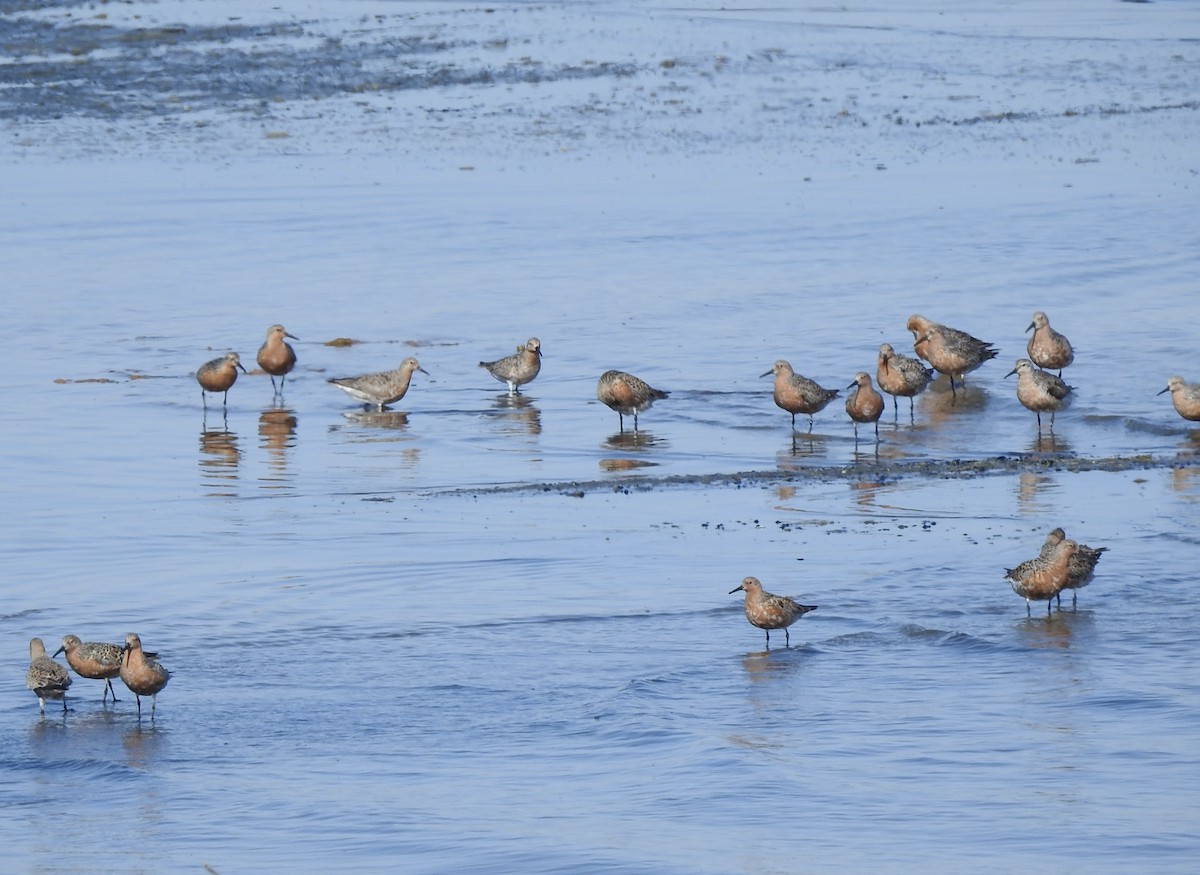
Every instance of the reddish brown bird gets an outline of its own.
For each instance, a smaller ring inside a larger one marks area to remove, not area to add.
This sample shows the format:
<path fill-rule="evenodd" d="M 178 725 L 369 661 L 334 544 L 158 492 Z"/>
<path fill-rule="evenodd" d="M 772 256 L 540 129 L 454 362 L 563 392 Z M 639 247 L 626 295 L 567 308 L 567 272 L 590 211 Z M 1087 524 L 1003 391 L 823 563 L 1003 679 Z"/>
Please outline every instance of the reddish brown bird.
<path fill-rule="evenodd" d="M 754 576 L 745 577 L 741 585 L 730 591 L 730 595 L 742 590 L 746 593 L 744 607 L 745 615 L 751 624 L 765 631 L 767 648 L 769 645 L 769 633 L 771 629 L 785 629 L 785 646 L 790 646 L 790 636 L 787 628 L 808 612 L 816 610 L 818 606 L 808 606 L 800 604 L 790 597 L 775 595 L 763 590 L 761 582 Z"/>

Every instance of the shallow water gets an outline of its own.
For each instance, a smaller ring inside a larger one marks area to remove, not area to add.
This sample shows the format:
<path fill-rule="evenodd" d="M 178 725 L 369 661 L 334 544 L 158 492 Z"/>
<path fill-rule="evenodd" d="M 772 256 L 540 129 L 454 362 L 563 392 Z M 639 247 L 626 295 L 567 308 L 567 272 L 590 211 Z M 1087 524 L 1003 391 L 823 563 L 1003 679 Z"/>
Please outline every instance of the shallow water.
<path fill-rule="evenodd" d="M 1189 378 L 1195 327 L 1198 15 L 1186 4 L 996 4 L 745 10 L 620 5 L 280 4 L 251 14 L 237 3 L 33 4 L 7 11 L 0 261 L 10 289 L 4 324 L 6 499 L 0 513 L 6 579 L 2 836 L 13 871 L 363 871 L 723 872 L 917 870 L 1191 871 L 1198 850 L 1200 690 L 1195 681 L 1200 436 L 1157 393 L 1174 372 Z M 795 435 L 761 375 L 779 357 L 831 388 L 873 369 L 879 342 L 906 352 L 912 311 L 973 331 L 1001 348 L 955 401 L 943 382 L 856 440 L 838 399 Z M 52 701 L 43 720 L 22 683 L 28 637 L 116 640 L 135 630 L 174 673 L 152 720 L 131 699 L 102 707 L 99 682 L 76 678 L 65 717 Z M 1076 344 L 1075 403 L 1040 431 L 1006 379 L 1036 308 Z M 1077 605 L 1027 610 L 1002 578 L 1056 527 L 1108 551 Z M 293 332 L 300 362 L 278 403 L 261 373 L 201 405 L 194 368 L 232 347 L 247 364 L 273 321 Z M 729 591 L 747 574 L 818 607 L 768 650 Z M 410 353 L 427 368 L 393 412 L 365 413 L 324 379 L 392 367 Z M 616 366 L 672 392 L 627 433 L 594 397 L 596 376 Z M 516 400 L 478 367 L 536 334 L 544 344 L 543 372 Z"/>

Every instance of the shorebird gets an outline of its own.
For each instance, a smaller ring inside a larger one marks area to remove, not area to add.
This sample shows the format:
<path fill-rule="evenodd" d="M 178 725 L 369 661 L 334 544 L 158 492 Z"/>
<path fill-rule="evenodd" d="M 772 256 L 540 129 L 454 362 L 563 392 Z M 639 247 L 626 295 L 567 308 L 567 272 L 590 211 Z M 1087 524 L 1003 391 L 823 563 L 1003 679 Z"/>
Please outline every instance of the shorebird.
<path fill-rule="evenodd" d="M 227 393 L 237 380 L 239 368 L 245 373 L 245 368 L 241 365 L 239 355 L 235 352 L 228 352 L 223 357 L 209 361 L 199 368 L 196 373 L 196 378 L 202 389 L 202 401 L 206 409 L 206 392 L 223 392 L 223 406 L 227 406 Z"/>
<path fill-rule="evenodd" d="M 1180 376 L 1173 376 L 1168 379 L 1167 387 L 1156 394 L 1160 395 L 1170 391 L 1173 405 L 1180 416 L 1188 421 L 1200 421 L 1200 384 L 1188 384 Z"/>
<path fill-rule="evenodd" d="M 831 400 L 839 396 L 840 391 L 821 388 L 815 381 L 801 375 L 795 374 L 790 363 L 785 360 L 777 360 L 771 369 L 760 375 L 760 378 L 774 375 L 773 397 L 777 406 L 791 414 L 793 432 L 795 428 L 795 417 L 797 413 L 807 414 L 810 420 L 809 433 L 813 430 L 813 415 L 825 408 Z"/>
<path fill-rule="evenodd" d="M 414 370 L 428 375 L 415 358 L 407 357 L 395 370 L 352 377 L 328 379 L 328 382 L 368 405 L 374 405 L 380 412 L 388 405 L 402 399 L 407 392 Z"/>
<path fill-rule="evenodd" d="M 1028 358 L 1035 364 L 1044 369 L 1057 369 L 1060 378 L 1062 369 L 1071 364 L 1074 357 L 1073 349 L 1067 338 L 1052 328 L 1044 312 L 1038 311 L 1033 314 L 1031 322 L 1026 331 L 1034 331 L 1027 344 Z"/>
<path fill-rule="evenodd" d="M 769 645 L 769 633 L 771 629 L 785 629 L 785 646 L 790 646 L 790 636 L 787 628 L 808 612 L 816 610 L 818 606 L 808 606 L 800 604 L 790 597 L 775 595 L 763 590 L 761 582 L 755 577 L 750 576 L 743 579 L 741 584 L 728 594 L 745 591 L 744 611 L 748 621 L 753 625 L 765 631 L 767 648 Z"/>
<path fill-rule="evenodd" d="M 879 348 L 876 379 L 880 389 L 893 397 L 894 412 L 898 416 L 897 396 L 904 396 L 910 398 L 910 419 L 914 414 L 914 397 L 925 389 L 936 373 L 933 368 L 928 368 L 917 359 L 896 353 L 890 344 L 884 343 Z"/>
<path fill-rule="evenodd" d="M 1094 579 L 1094 571 L 1102 553 L 1107 551 L 1108 547 L 1093 548 L 1085 544 L 1078 544 L 1077 550 L 1071 558 L 1069 563 L 1068 580 L 1064 587 L 1072 589 L 1072 605 L 1077 604 L 1077 590 L 1088 585 Z M 1042 555 L 1046 556 L 1066 538 L 1064 530 L 1060 527 L 1054 529 L 1048 534 L 1042 549 Z M 1061 605 L 1061 590 L 1057 597 Z"/>
<path fill-rule="evenodd" d="M 66 693 L 71 684 L 71 679 L 67 669 L 48 657 L 42 640 L 36 637 L 31 639 L 29 647 L 30 663 L 26 677 L 26 686 L 38 697 L 40 711 L 44 714 L 45 699 L 61 699 L 63 703 L 63 711 L 67 712 Z"/>
<path fill-rule="evenodd" d="M 650 408 L 654 401 L 669 397 L 669 392 L 655 389 L 637 377 L 619 370 L 608 370 L 600 376 L 597 387 L 597 399 L 619 414 L 620 429 L 623 433 L 623 415 L 632 415 L 634 420 L 634 432 L 638 430 L 638 413 Z"/>
<path fill-rule="evenodd" d="M 1050 428 L 1053 429 L 1054 413 L 1068 405 L 1072 387 L 1056 376 L 1035 366 L 1030 360 L 1022 358 L 1017 360 L 1013 369 L 1004 378 L 1017 373 L 1018 377 L 1016 392 L 1020 403 L 1036 414 L 1039 431 L 1041 427 L 1040 412 L 1050 412 L 1051 416 Z"/>
<path fill-rule="evenodd" d="M 293 369 L 296 363 L 296 355 L 294 349 L 283 338 L 299 339 L 286 331 L 282 325 L 276 324 L 267 329 L 266 340 L 257 353 L 257 363 L 271 378 L 273 389 L 277 395 L 282 393 L 286 377 Z M 275 376 L 280 376 L 281 380 L 276 390 Z"/>
<path fill-rule="evenodd" d="M 516 353 L 491 362 L 479 362 L 479 367 L 485 368 L 495 379 L 507 383 L 510 395 L 519 394 L 519 386 L 530 382 L 539 374 L 541 362 L 540 340 L 533 336 L 523 345 L 519 346 Z"/>
<path fill-rule="evenodd" d="M 134 693 L 137 700 L 138 714 L 141 715 L 140 696 L 152 696 L 152 718 L 156 705 L 156 696 L 167 684 L 170 678 L 170 672 L 143 651 L 139 636 L 134 633 L 128 633 L 125 638 L 125 645 L 119 674 L 126 686 Z"/>
<path fill-rule="evenodd" d="M 997 350 L 990 344 L 960 330 L 941 325 L 914 313 L 907 321 L 906 326 L 914 334 L 914 349 L 919 357 L 926 361 L 939 372 L 947 375 L 950 379 L 952 395 L 956 395 L 954 382 L 955 376 L 965 386 L 965 375 L 997 355 Z"/>
<path fill-rule="evenodd" d="M 1039 556 L 1021 563 L 1015 568 L 1006 570 L 1006 577 L 1015 593 L 1027 600 L 1027 614 L 1030 613 L 1030 603 L 1032 599 L 1046 600 L 1048 613 L 1054 599 L 1068 583 L 1070 570 L 1070 560 L 1079 546 L 1074 540 L 1064 539 L 1048 552 L 1043 551 Z"/>
<path fill-rule="evenodd" d="M 878 421 L 885 406 L 883 397 L 876 391 L 872 385 L 870 377 L 866 372 L 857 372 L 854 381 L 846 388 L 855 390 L 846 398 L 845 407 L 847 412 L 854 424 L 855 439 L 857 443 L 857 423 L 873 423 L 875 428 L 875 436 L 878 441 Z"/>
<path fill-rule="evenodd" d="M 92 642 L 82 642 L 80 638 L 74 635 L 67 635 L 62 640 L 62 645 L 53 655 L 65 653 L 67 663 L 78 675 L 90 679 L 100 679 L 106 682 L 101 702 L 107 701 L 107 696 L 111 691 L 114 702 L 118 701 L 111 683 L 111 678 L 119 676 L 122 662 L 123 648 L 116 644 Z"/>

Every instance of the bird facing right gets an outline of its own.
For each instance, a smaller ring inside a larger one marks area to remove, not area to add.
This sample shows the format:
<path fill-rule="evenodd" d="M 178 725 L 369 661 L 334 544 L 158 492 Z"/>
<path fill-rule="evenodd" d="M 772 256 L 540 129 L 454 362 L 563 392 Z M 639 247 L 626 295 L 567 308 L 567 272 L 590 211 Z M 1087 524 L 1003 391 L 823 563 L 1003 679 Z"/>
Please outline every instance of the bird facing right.
<path fill-rule="evenodd" d="M 428 375 L 414 357 L 406 357 L 395 370 L 368 374 L 360 376 L 328 379 L 327 382 L 368 405 L 375 406 L 378 411 L 382 411 L 384 407 L 403 398 L 408 390 L 413 372 L 418 371 Z"/>
<path fill-rule="evenodd" d="M 276 324 L 267 329 L 266 340 L 258 350 L 256 358 L 258 364 L 270 377 L 275 394 L 281 394 L 288 374 L 294 369 L 297 360 L 294 349 L 283 338 L 299 339 L 286 331 L 282 325 Z M 275 382 L 276 375 L 281 378 L 277 389 Z"/>
<path fill-rule="evenodd" d="M 479 367 L 486 369 L 495 379 L 507 383 L 510 395 L 519 394 L 519 386 L 530 382 L 539 374 L 542 355 L 538 338 L 532 337 L 523 345 L 519 346 L 516 353 L 491 362 L 479 361 Z"/>
<path fill-rule="evenodd" d="M 206 409 L 206 392 L 223 392 L 223 406 L 227 406 L 227 393 L 237 380 L 239 369 L 246 372 L 236 352 L 229 352 L 220 358 L 212 360 L 202 365 L 197 371 L 195 376 L 202 389 L 202 401 Z"/>

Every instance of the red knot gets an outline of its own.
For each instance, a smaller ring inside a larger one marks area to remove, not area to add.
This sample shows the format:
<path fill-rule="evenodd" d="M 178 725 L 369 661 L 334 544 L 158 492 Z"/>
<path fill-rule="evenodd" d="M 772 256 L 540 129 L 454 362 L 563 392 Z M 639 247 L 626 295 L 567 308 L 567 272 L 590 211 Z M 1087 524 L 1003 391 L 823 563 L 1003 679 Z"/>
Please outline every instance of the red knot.
<path fill-rule="evenodd" d="M 149 654 L 143 651 L 139 635 L 129 632 L 125 637 L 125 644 L 120 672 L 120 677 L 130 691 L 134 693 L 137 700 L 138 714 L 141 715 L 140 696 L 152 696 L 152 718 L 156 705 L 156 696 L 167 684 L 170 678 L 170 672 L 161 665 Z"/>
<path fill-rule="evenodd" d="M 273 389 L 276 394 L 281 394 L 287 376 L 293 369 L 296 363 L 296 355 L 294 349 L 283 338 L 299 339 L 286 331 L 282 325 L 276 324 L 267 329 L 266 340 L 257 353 L 257 363 L 271 378 Z M 277 389 L 275 382 L 276 375 L 281 378 Z"/>
<path fill-rule="evenodd" d="M 519 386 L 530 382 L 539 374 L 542 355 L 538 338 L 532 336 L 524 345 L 518 346 L 516 353 L 491 362 L 479 362 L 479 367 L 485 368 L 495 379 L 507 383 L 510 396 L 519 394 Z"/>
<path fill-rule="evenodd" d="M 914 415 L 914 397 L 922 392 L 933 378 L 935 373 L 934 369 L 928 368 L 917 359 L 896 353 L 890 344 L 884 343 L 879 348 L 876 379 L 880 389 L 893 396 L 894 412 L 898 416 L 897 396 L 909 397 L 910 403 L 910 420 Z"/>
<path fill-rule="evenodd" d="M 82 642 L 80 638 L 74 635 L 67 635 L 62 640 L 62 644 L 53 656 L 65 652 L 67 663 L 78 675 L 90 679 L 100 679 L 106 681 L 102 701 L 107 701 L 107 696 L 111 691 L 114 702 L 118 701 L 111 683 L 111 678 L 119 676 L 122 662 L 123 650 L 122 646 L 108 643 Z"/>
<path fill-rule="evenodd" d="M 1156 394 L 1160 395 L 1170 391 L 1173 405 L 1180 416 L 1186 420 L 1193 421 L 1200 421 L 1200 384 L 1188 384 L 1179 376 L 1171 376 L 1167 382 L 1167 387 Z"/>
<path fill-rule="evenodd" d="M 1039 367 L 1050 370 L 1057 369 L 1061 378 L 1061 370 L 1072 363 L 1074 356 L 1073 349 L 1067 338 L 1052 328 L 1045 313 L 1040 310 L 1033 314 L 1031 322 L 1026 331 L 1034 331 L 1027 344 L 1027 353 L 1030 360 Z"/>
<path fill-rule="evenodd" d="M 239 355 L 235 352 L 229 352 L 220 358 L 209 361 L 200 367 L 196 373 L 196 378 L 202 389 L 202 401 L 206 409 L 206 392 L 223 392 L 223 406 L 227 404 L 227 393 L 237 380 L 239 368 L 245 373 L 245 368 L 241 365 Z"/>
<path fill-rule="evenodd" d="M 1023 406 L 1036 413 L 1039 431 L 1041 427 L 1040 412 L 1049 412 L 1051 416 L 1050 428 L 1053 429 L 1054 413 L 1068 406 L 1072 388 L 1060 378 L 1037 367 L 1030 360 L 1022 358 L 1017 360 L 1013 369 L 1005 377 L 1017 374 L 1018 378 L 1016 391 L 1018 399 Z"/>
<path fill-rule="evenodd" d="M 992 345 L 965 332 L 936 323 L 914 313 L 907 321 L 907 328 L 914 334 L 914 349 L 919 357 L 928 362 L 933 368 L 949 377 L 953 396 L 955 392 L 954 378 L 965 385 L 965 375 L 997 355 L 997 351 Z"/>
<path fill-rule="evenodd" d="M 875 428 L 875 436 L 878 441 L 878 421 L 885 406 L 883 397 L 874 389 L 869 375 L 865 372 L 857 372 L 854 381 L 846 388 L 855 390 L 846 398 L 845 406 L 847 413 L 853 422 L 856 443 L 858 438 L 857 433 L 857 423 L 873 423 Z"/>
<path fill-rule="evenodd" d="M 333 378 L 326 381 L 369 405 L 374 405 L 379 411 L 404 397 L 409 387 L 413 371 L 419 371 L 428 375 L 415 358 L 409 357 L 403 360 L 397 369 L 390 371 L 343 378 Z"/>
<path fill-rule="evenodd" d="M 1094 572 L 1102 553 L 1108 551 L 1107 547 L 1093 548 L 1085 544 L 1079 544 L 1069 563 L 1068 580 L 1064 587 L 1072 589 L 1072 605 L 1077 604 L 1077 590 L 1086 586 L 1094 579 Z M 1066 538 L 1064 530 L 1059 527 L 1052 530 L 1047 536 L 1040 555 L 1046 556 Z M 1061 605 L 1061 592 L 1058 596 Z"/>
<path fill-rule="evenodd" d="M 793 432 L 795 428 L 795 417 L 798 412 L 808 415 L 810 421 L 808 432 L 812 431 L 814 414 L 825 408 L 831 400 L 839 396 L 840 392 L 823 388 L 814 381 L 801 375 L 795 374 L 790 363 L 785 360 L 777 360 L 771 369 L 764 373 L 759 378 L 774 375 L 773 399 L 777 406 L 791 414 Z"/>
<path fill-rule="evenodd" d="M 653 388 L 639 378 L 620 370 L 608 370 L 599 377 L 597 389 L 597 398 L 612 410 L 618 412 L 621 432 L 623 432 L 623 416 L 632 414 L 634 421 L 634 432 L 638 430 L 638 413 L 650 408 L 654 401 L 669 397 L 669 392 Z"/>
<path fill-rule="evenodd" d="M 1021 563 L 1015 568 L 1006 570 L 1006 577 L 1016 594 L 1027 600 L 1027 614 L 1030 613 L 1030 602 L 1034 599 L 1047 601 L 1047 612 L 1051 610 L 1051 604 L 1062 589 L 1066 587 L 1069 580 L 1071 558 L 1079 548 L 1074 540 L 1064 539 L 1047 552 L 1044 548 L 1039 556 Z"/>
<path fill-rule="evenodd" d="M 47 654 L 42 640 L 36 637 L 31 639 L 29 647 L 30 663 L 26 677 L 26 687 L 38 697 L 40 711 L 44 714 L 45 700 L 50 699 L 62 699 L 64 713 L 67 709 L 66 692 L 71 684 L 71 678 L 66 668 L 51 659 Z"/>
<path fill-rule="evenodd" d="M 755 577 L 750 576 L 745 578 L 739 586 L 729 592 L 731 594 L 741 591 L 745 592 L 744 610 L 748 621 L 753 625 L 765 631 L 767 648 L 769 648 L 769 633 L 771 629 L 785 629 L 785 646 L 790 646 L 790 636 L 787 628 L 808 612 L 816 610 L 817 606 L 808 606 L 800 604 L 790 597 L 775 595 L 763 590 L 761 582 Z"/>

